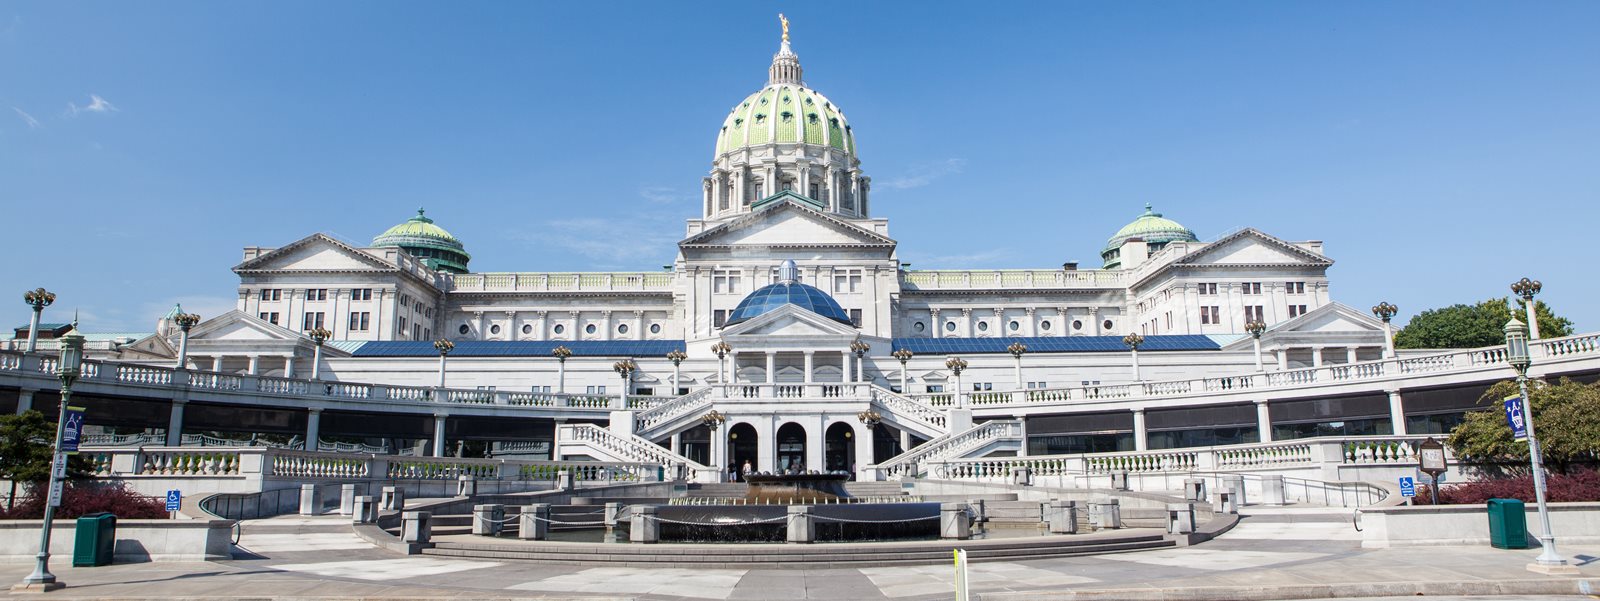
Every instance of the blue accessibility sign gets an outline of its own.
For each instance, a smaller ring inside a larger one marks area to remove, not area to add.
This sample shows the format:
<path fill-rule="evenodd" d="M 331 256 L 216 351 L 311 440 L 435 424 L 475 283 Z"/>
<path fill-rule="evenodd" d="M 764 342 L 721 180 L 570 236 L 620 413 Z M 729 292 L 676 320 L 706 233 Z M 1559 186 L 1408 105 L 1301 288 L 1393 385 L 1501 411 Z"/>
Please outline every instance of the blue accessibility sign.
<path fill-rule="evenodd" d="M 1512 430 L 1514 440 L 1521 441 L 1526 440 L 1528 436 L 1528 430 L 1521 396 L 1511 396 L 1503 400 L 1507 421 Z"/>
<path fill-rule="evenodd" d="M 1402 497 L 1410 498 L 1416 496 L 1415 479 L 1412 477 L 1399 477 L 1399 483 L 1400 493 Z"/>
<path fill-rule="evenodd" d="M 180 490 L 168 490 L 166 496 L 165 511 L 179 511 L 181 507 L 181 500 L 182 496 Z"/>

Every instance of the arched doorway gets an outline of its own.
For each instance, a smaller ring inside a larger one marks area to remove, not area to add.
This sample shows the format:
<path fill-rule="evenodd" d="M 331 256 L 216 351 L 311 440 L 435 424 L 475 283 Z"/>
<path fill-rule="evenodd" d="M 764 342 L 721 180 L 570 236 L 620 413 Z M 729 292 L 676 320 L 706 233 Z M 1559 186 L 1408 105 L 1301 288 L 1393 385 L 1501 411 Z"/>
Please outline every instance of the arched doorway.
<path fill-rule="evenodd" d="M 744 473 L 742 467 L 747 461 L 751 467 L 750 472 L 758 471 L 759 462 L 758 453 L 758 434 L 754 427 L 746 423 L 737 423 L 728 429 L 728 445 L 729 455 L 726 460 L 740 473 Z"/>
<path fill-rule="evenodd" d="M 823 468 L 827 471 L 832 472 L 854 471 L 855 458 L 854 453 L 854 428 L 847 422 L 836 422 L 828 427 L 825 433 L 824 464 Z"/>
<path fill-rule="evenodd" d="M 806 433 L 803 427 L 792 422 L 785 424 L 779 428 L 776 434 L 776 463 L 775 468 L 778 473 L 787 473 L 803 471 L 811 468 L 805 465 L 806 449 Z"/>

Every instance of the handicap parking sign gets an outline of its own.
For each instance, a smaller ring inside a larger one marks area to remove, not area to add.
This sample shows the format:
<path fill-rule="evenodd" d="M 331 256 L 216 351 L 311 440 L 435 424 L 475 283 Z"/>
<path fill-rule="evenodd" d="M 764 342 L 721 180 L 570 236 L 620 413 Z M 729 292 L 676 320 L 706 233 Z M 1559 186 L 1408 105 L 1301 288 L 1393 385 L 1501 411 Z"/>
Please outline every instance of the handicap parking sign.
<path fill-rule="evenodd" d="M 169 490 L 166 494 L 166 498 L 165 509 L 168 511 L 179 511 L 181 507 L 181 490 Z"/>
<path fill-rule="evenodd" d="M 1416 496 L 1415 481 L 1413 477 L 1400 477 L 1399 480 L 1400 493 L 1402 497 L 1410 498 Z"/>

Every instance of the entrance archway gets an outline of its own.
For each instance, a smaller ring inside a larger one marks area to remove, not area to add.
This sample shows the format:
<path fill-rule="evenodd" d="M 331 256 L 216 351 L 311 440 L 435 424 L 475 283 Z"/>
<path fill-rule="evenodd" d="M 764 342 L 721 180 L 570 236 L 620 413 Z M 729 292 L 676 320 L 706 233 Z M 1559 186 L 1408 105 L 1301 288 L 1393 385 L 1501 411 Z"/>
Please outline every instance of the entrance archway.
<path fill-rule="evenodd" d="M 751 465 L 751 472 L 758 471 L 759 462 L 758 451 L 758 434 L 754 427 L 746 423 L 738 423 L 729 428 L 727 446 L 729 454 L 727 459 L 742 476 L 743 472 L 742 466 L 747 462 Z"/>
<path fill-rule="evenodd" d="M 788 473 L 802 471 L 811 468 L 805 465 L 806 449 L 806 433 L 804 428 L 798 424 L 790 422 L 785 424 L 779 428 L 776 434 L 776 463 L 775 468 L 778 473 Z"/>
<path fill-rule="evenodd" d="M 825 434 L 824 461 L 823 468 L 829 472 L 852 471 L 855 463 L 854 450 L 854 428 L 847 422 L 837 422 L 827 427 Z"/>

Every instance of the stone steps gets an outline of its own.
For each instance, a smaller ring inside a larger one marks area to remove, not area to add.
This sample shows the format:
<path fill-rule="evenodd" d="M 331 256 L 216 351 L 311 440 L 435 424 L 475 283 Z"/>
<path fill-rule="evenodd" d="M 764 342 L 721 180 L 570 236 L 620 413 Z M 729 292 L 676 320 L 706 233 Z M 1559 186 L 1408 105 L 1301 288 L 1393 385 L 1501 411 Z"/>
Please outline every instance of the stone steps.
<path fill-rule="evenodd" d="M 972 541 L 935 541 L 895 543 L 823 543 L 804 545 L 750 545 L 661 544 L 655 545 L 550 543 L 532 542 L 509 543 L 491 539 L 479 541 L 436 541 L 435 547 L 421 551 L 427 555 L 594 565 L 631 566 L 657 566 L 664 565 L 706 567 L 783 568 L 858 567 L 868 565 L 901 565 L 946 563 L 950 561 L 950 548 L 964 548 L 972 560 L 998 559 L 1025 560 L 1173 547 L 1176 543 L 1157 533 L 1147 531 L 1088 536 L 1048 536 Z"/>

